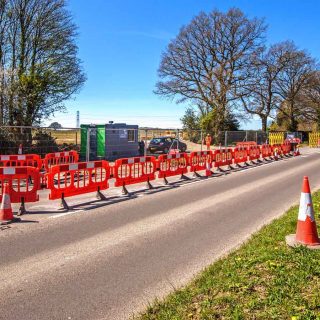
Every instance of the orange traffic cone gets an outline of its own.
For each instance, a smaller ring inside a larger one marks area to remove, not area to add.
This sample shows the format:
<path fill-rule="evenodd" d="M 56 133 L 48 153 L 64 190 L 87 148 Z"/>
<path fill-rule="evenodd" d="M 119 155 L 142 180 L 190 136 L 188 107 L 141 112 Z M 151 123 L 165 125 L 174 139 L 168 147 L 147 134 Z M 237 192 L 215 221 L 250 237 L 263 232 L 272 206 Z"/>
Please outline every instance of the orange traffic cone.
<path fill-rule="evenodd" d="M 320 249 L 320 240 L 318 236 L 316 223 L 315 221 L 314 212 L 311 194 L 308 177 L 305 176 L 303 180 L 302 190 L 301 195 L 297 226 L 295 237 L 289 236 L 286 239 L 288 244 L 293 246 L 301 244 L 312 247 L 316 247 Z"/>
<path fill-rule="evenodd" d="M 206 161 L 206 165 L 205 176 L 208 177 L 212 176 L 211 167 L 209 161 Z"/>
<path fill-rule="evenodd" d="M 15 221 L 19 221 L 20 219 L 14 217 L 13 214 L 10 197 L 9 191 L 9 187 L 7 183 L 4 183 L 3 187 L 2 200 L 0 208 L 0 224 L 3 224 Z"/>
<path fill-rule="evenodd" d="M 298 219 L 296 235 L 296 240 L 301 243 L 308 245 L 315 245 L 320 244 L 320 241 L 318 237 L 316 224 L 314 214 L 313 206 L 308 177 L 304 177 L 301 195 L 299 212 Z"/>

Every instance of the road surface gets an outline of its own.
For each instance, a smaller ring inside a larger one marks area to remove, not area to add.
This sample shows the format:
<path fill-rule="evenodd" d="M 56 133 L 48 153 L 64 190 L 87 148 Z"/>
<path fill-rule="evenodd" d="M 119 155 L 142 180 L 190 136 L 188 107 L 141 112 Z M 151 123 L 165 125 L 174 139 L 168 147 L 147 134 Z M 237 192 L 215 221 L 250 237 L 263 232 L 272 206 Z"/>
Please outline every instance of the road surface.
<path fill-rule="evenodd" d="M 68 213 L 31 214 L 23 216 L 24 222 L 0 229 L 0 319 L 20 320 L 51 319 L 126 319 L 145 308 L 147 304 L 189 281 L 206 266 L 240 244 L 263 225 L 280 215 L 293 204 L 298 202 L 303 175 L 308 175 L 313 188 L 320 187 L 320 153 L 316 150 L 306 149 L 303 156 L 280 161 L 208 179 L 199 179 L 135 194 L 131 199 L 113 203 L 99 201 L 100 206 L 80 206 Z"/>

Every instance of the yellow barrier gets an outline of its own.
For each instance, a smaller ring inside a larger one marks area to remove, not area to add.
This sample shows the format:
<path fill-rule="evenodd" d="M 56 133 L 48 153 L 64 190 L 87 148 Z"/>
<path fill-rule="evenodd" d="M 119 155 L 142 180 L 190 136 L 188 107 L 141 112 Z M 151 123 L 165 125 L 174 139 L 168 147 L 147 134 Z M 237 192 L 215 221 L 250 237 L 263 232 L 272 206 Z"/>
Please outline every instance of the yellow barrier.
<path fill-rule="evenodd" d="M 314 147 L 319 147 L 320 145 L 320 132 L 312 132 L 314 133 L 309 133 L 309 147 L 316 148 Z"/>
<path fill-rule="evenodd" d="M 269 135 L 269 144 L 271 145 L 278 144 L 282 144 L 284 141 L 284 132 L 270 132 Z"/>

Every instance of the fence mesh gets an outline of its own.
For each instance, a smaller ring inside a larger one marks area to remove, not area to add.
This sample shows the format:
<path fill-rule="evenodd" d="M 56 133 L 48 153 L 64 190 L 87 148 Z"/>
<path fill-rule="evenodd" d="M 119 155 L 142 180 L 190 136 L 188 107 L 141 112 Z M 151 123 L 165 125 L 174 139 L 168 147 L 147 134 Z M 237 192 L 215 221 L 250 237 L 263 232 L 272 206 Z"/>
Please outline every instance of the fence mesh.
<path fill-rule="evenodd" d="M 268 138 L 268 134 L 265 132 L 259 131 L 255 131 L 249 130 L 251 131 L 228 131 L 224 132 L 224 136 L 221 143 L 226 146 L 231 146 L 235 145 L 239 142 L 244 142 L 253 141 L 257 143 L 257 144 L 261 144 L 266 143 L 266 142 Z"/>
<path fill-rule="evenodd" d="M 0 129 L 0 154 L 18 154 L 19 146 L 22 145 L 23 154 L 33 153 L 38 154 L 43 157 L 48 153 L 63 151 L 75 150 L 79 152 L 81 160 L 92 160 L 101 159 L 114 160 L 118 158 L 124 157 L 144 155 L 156 155 L 171 148 L 189 152 L 202 150 L 205 149 L 205 137 L 207 132 L 199 130 L 167 129 L 154 128 L 124 129 L 107 129 L 92 131 L 89 135 L 79 128 L 66 128 L 58 129 L 43 127 L 16 127 L 2 126 Z M 268 134 L 260 131 L 227 131 L 221 133 L 216 137 L 215 146 L 235 146 L 238 142 L 253 141 L 258 144 L 262 144 L 268 141 Z M 166 143 L 167 148 L 151 148 L 153 139 L 161 138 L 160 143 Z M 130 153 L 126 152 L 130 149 Z"/>
<path fill-rule="evenodd" d="M 35 153 L 43 157 L 45 154 L 54 152 L 71 150 L 75 150 L 79 151 L 80 139 L 80 129 L 58 129 L 34 127 L 10 127 L 2 126 L 0 129 L 0 154 L 18 154 L 19 147 L 22 146 L 22 152 L 25 154 Z"/>

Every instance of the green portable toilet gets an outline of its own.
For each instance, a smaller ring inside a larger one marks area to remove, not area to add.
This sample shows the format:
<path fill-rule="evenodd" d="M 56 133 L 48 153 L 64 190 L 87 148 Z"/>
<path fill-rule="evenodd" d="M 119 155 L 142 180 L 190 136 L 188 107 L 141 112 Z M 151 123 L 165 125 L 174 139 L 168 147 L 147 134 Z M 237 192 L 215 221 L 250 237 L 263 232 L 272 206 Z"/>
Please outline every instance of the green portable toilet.
<path fill-rule="evenodd" d="M 80 157 L 81 161 L 85 161 L 87 158 L 87 151 L 89 154 L 89 161 L 99 160 L 105 158 L 105 125 L 96 125 L 92 124 L 88 125 L 84 124 L 80 126 L 81 130 L 81 140 Z M 88 133 L 90 136 L 90 146 L 87 145 L 88 139 Z M 89 146 L 89 151 L 88 149 Z"/>

